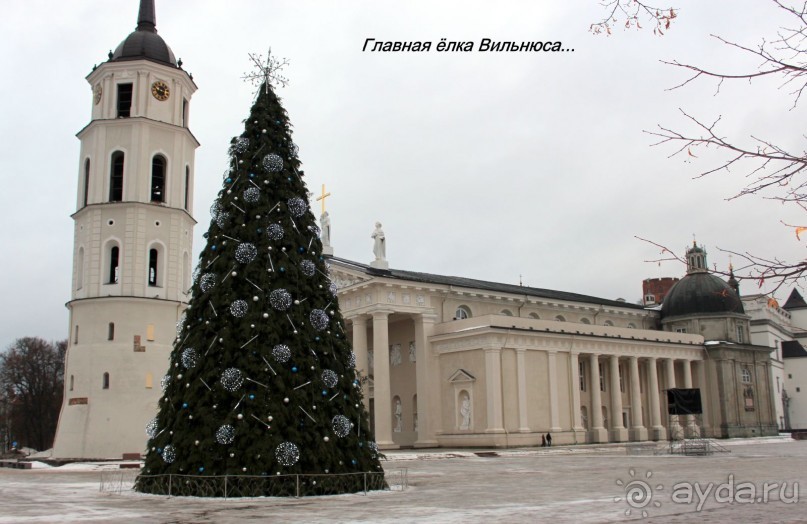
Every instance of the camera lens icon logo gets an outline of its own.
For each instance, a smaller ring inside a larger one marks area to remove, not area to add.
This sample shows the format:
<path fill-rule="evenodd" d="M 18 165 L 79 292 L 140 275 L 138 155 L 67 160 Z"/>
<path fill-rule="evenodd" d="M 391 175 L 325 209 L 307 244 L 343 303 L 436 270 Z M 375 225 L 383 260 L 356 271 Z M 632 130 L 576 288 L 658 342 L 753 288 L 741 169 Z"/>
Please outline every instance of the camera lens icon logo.
<path fill-rule="evenodd" d="M 614 502 L 620 502 L 625 501 L 628 506 L 624 513 L 625 516 L 632 516 L 634 511 L 641 512 L 641 517 L 646 518 L 649 514 L 648 509 L 652 507 L 658 508 L 661 507 L 661 502 L 653 499 L 656 491 L 660 491 L 664 489 L 662 484 L 657 484 L 654 488 L 651 484 L 652 471 L 647 471 L 643 478 L 637 478 L 636 472 L 632 467 L 629 472 L 631 478 L 626 481 L 619 479 L 616 480 L 616 484 L 624 489 L 624 496 L 620 496 L 614 497 Z"/>

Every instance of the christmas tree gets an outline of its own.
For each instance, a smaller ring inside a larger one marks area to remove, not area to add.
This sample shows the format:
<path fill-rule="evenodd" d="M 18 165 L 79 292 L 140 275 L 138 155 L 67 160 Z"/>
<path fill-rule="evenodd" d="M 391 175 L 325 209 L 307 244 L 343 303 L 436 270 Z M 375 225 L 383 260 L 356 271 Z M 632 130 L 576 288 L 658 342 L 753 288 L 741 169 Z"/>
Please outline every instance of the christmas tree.
<path fill-rule="evenodd" d="M 354 356 L 347 341 L 334 285 L 329 279 L 315 218 L 309 209 L 307 192 L 288 117 L 272 87 L 273 79 L 286 83 L 277 73 L 281 65 L 270 56 L 266 62 L 251 56 L 260 66 L 261 85 L 242 134 L 231 141 L 230 164 L 222 189 L 211 209 L 212 218 L 194 280 L 190 304 L 179 325 L 157 417 L 145 428 L 150 438 L 144 467 L 135 488 L 146 493 L 201 496 L 309 495 L 354 492 L 385 487 L 378 451 L 370 432 Z"/>

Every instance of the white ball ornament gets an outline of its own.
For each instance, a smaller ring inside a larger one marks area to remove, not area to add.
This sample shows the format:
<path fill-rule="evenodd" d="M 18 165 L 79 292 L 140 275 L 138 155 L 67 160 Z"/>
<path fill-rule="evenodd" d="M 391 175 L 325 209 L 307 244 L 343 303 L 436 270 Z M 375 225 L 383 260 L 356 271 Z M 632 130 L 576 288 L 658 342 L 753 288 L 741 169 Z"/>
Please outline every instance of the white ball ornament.
<path fill-rule="evenodd" d="M 243 418 L 243 414 L 238 413 L 240 414 L 237 415 L 237 419 L 240 420 L 244 419 Z"/>
<path fill-rule="evenodd" d="M 253 301 L 255 302 L 259 301 L 259 297 L 257 296 L 253 296 Z"/>
<path fill-rule="evenodd" d="M 232 271 L 234 272 L 231 272 L 231 276 L 235 277 L 237 276 L 237 272 L 236 271 Z"/>
<path fill-rule="evenodd" d="M 245 468 L 244 466 L 242 469 L 243 472 L 246 472 L 247 470 L 246 466 Z"/>
<path fill-rule="evenodd" d="M 234 458 L 234 453 L 231 453 L 229 454 L 230 458 Z"/>
<path fill-rule="evenodd" d="M 232 192 L 232 190 L 228 189 L 227 192 L 227 194 L 231 194 Z"/>
<path fill-rule="evenodd" d="M 294 300 L 294 304 L 297 305 L 301 304 L 300 303 L 300 301 L 298 300 Z"/>
<path fill-rule="evenodd" d="M 284 403 L 289 403 L 289 398 L 287 397 L 286 396 L 283 400 Z"/>
<path fill-rule="evenodd" d="M 273 415 L 272 417 L 271 415 L 267 417 L 267 420 L 271 422 L 272 420 L 273 422 Z"/>
<path fill-rule="evenodd" d="M 328 441 L 330 440 L 328 436 L 325 436 L 323 440 L 326 442 L 330 442 Z"/>
<path fill-rule="evenodd" d="M 263 318 L 265 319 L 269 318 L 269 314 L 267 313 L 263 313 Z"/>
<path fill-rule="evenodd" d="M 200 441 L 196 440 L 195 442 L 195 446 L 196 445 L 198 446 L 200 443 Z"/>
<path fill-rule="evenodd" d="M 182 374 L 178 374 L 177 377 L 177 379 L 182 379 L 183 375 Z"/>

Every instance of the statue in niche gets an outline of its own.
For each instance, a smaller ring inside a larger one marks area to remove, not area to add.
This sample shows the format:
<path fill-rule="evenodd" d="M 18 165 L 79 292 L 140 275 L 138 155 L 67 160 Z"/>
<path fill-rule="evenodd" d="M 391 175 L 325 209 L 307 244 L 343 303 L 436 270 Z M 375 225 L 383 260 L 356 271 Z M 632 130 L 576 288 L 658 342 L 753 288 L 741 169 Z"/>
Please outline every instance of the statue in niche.
<path fill-rule="evenodd" d="M 320 219 L 320 223 L 321 229 L 320 236 L 323 246 L 330 246 L 331 224 L 328 212 L 324 211 L 321 215 Z"/>
<path fill-rule="evenodd" d="M 472 410 L 469 395 L 464 392 L 461 396 L 460 416 L 462 421 L 460 426 L 460 430 L 469 430 L 471 426 L 471 418 Z"/>
<path fill-rule="evenodd" d="M 415 342 L 410 340 L 409 345 L 409 361 L 413 363 L 417 362 L 416 361 L 416 349 Z"/>
<path fill-rule="evenodd" d="M 400 399 L 396 399 L 395 405 L 394 414 L 396 420 L 396 424 L 394 428 L 394 432 L 402 432 L 402 405 Z"/>
<path fill-rule="evenodd" d="M 382 261 L 386 260 L 386 248 L 385 235 L 382 229 L 382 225 L 380 222 L 376 222 L 375 229 L 371 235 L 371 238 L 373 238 L 374 242 L 373 252 L 377 261 Z"/>
<path fill-rule="evenodd" d="M 395 367 L 401 364 L 402 360 L 401 353 L 401 344 L 395 344 L 390 346 L 390 362 L 391 366 Z"/>

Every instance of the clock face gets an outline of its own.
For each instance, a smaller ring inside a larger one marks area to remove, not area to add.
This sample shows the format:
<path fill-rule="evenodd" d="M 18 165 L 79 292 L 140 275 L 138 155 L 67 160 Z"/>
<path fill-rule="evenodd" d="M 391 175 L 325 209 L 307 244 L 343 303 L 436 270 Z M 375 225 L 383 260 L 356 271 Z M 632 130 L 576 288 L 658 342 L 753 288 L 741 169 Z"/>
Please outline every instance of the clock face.
<path fill-rule="evenodd" d="M 101 84 L 99 83 L 100 84 L 96 84 L 93 90 L 94 104 L 99 104 L 101 100 L 103 90 Z"/>
<path fill-rule="evenodd" d="M 167 84 L 161 81 L 157 81 L 152 84 L 151 89 L 152 94 L 157 100 L 164 101 L 168 99 L 170 94 L 169 88 Z"/>

